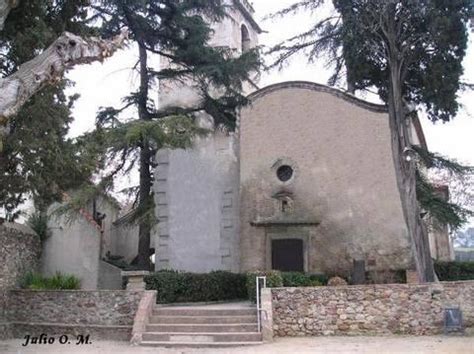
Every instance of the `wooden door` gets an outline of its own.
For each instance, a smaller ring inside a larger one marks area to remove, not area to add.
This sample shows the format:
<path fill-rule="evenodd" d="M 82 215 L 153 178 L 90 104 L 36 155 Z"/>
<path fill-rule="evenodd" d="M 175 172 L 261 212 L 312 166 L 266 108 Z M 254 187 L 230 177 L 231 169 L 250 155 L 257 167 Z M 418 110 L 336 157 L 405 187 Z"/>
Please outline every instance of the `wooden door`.
<path fill-rule="evenodd" d="M 272 269 L 276 270 L 285 271 L 297 271 L 304 272 L 303 240 L 299 239 L 277 239 L 272 241 Z"/>

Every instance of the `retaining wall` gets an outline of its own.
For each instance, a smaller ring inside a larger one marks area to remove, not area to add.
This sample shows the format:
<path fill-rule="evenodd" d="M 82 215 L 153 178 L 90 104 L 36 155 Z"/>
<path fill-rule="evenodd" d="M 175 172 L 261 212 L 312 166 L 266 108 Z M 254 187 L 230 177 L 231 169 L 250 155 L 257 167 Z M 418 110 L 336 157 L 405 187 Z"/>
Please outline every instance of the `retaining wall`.
<path fill-rule="evenodd" d="M 36 271 L 37 269 L 41 247 L 39 237 L 28 227 L 24 225 L 13 223 L 6 223 L 0 226 L 0 290 L 4 291 L 16 287 L 23 275 L 29 271 Z"/>
<path fill-rule="evenodd" d="M 461 308 L 463 315 L 465 327 L 471 330 L 474 326 L 474 280 L 463 282 L 447 282 L 417 285 L 409 284 L 299 288 L 273 288 L 266 291 L 271 293 L 272 322 L 273 336 L 359 335 L 389 335 L 394 334 L 429 335 L 442 333 L 444 324 L 444 308 L 453 306 Z"/>
<path fill-rule="evenodd" d="M 50 336 L 57 335 L 90 335 L 91 340 L 105 339 L 112 340 L 130 340 L 135 315 L 140 301 L 143 295 L 143 291 L 86 291 L 78 290 L 46 291 L 24 290 L 13 290 L 9 292 L 6 316 L 10 323 L 13 337 L 22 338 L 27 334 L 33 336 L 45 333 Z"/>

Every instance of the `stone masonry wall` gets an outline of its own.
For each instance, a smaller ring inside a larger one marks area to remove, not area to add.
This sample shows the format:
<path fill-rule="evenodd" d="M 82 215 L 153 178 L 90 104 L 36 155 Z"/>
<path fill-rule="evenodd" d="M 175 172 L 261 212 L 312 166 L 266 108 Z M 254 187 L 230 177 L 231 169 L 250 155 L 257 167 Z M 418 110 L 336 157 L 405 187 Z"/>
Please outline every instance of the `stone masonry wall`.
<path fill-rule="evenodd" d="M 396 334 L 429 335 L 442 333 L 444 322 L 444 307 L 457 306 L 461 308 L 465 327 L 473 329 L 474 325 L 474 280 L 464 282 L 445 282 L 436 284 L 410 285 L 401 284 L 391 285 L 329 287 L 304 288 L 272 288 L 273 328 L 275 336 L 358 335 L 385 335 Z"/>
<path fill-rule="evenodd" d="M 139 291 L 134 292 L 121 290 L 113 291 L 78 291 L 74 290 L 68 291 L 63 290 L 57 291 L 13 290 L 10 294 L 8 314 L 9 319 L 13 322 L 42 322 L 76 324 L 117 325 L 132 325 L 134 317 L 136 311 L 143 292 Z"/>
<path fill-rule="evenodd" d="M 0 323 L 0 339 L 4 339 L 11 336 L 11 329 L 8 323 L 6 312 L 7 310 L 8 290 L 16 287 L 23 276 L 27 272 L 37 270 L 39 255 L 41 248 L 39 238 L 35 235 L 31 229 L 23 225 L 12 223 L 4 223 L 0 228 Z"/>
<path fill-rule="evenodd" d="M 26 272 L 36 270 L 38 264 L 39 256 L 41 249 L 39 238 L 34 233 L 31 229 L 23 225 L 12 223 L 6 223 L 0 226 L 0 290 L 4 290 L 13 288 L 18 285 L 21 278 Z"/>
<path fill-rule="evenodd" d="M 8 298 L 7 295 L 8 293 L 5 291 L 0 291 L 0 340 L 3 340 L 11 337 L 11 330 L 10 326 L 6 317 L 7 303 Z"/>
<path fill-rule="evenodd" d="M 49 335 L 58 334 L 91 334 L 91 340 L 104 339 L 129 340 L 134 320 L 143 291 L 106 290 L 100 291 L 65 290 L 59 291 L 12 290 L 9 294 L 7 316 L 12 326 L 14 337 L 22 337 L 26 334 L 35 335 L 43 332 Z"/>

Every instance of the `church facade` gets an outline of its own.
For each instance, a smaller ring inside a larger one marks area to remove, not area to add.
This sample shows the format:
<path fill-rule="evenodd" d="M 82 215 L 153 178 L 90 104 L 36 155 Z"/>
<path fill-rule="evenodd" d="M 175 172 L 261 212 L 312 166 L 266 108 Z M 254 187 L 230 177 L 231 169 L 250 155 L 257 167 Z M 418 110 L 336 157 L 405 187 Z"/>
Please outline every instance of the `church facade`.
<path fill-rule="evenodd" d="M 160 222 L 154 243 L 156 253 L 155 268 L 205 272 L 220 269 L 235 271 L 274 269 L 314 272 L 350 271 L 354 260 L 364 261 L 367 269 L 408 269 L 414 266 L 411 245 L 404 222 L 395 176 L 391 150 L 387 111 L 385 107 L 365 102 L 336 89 L 308 82 L 286 82 L 254 90 L 249 95 L 250 104 L 241 110 L 237 130 L 232 133 L 217 130 L 205 138 L 197 138 L 194 149 L 158 152 L 155 188 L 157 215 Z M 238 53 L 257 45 L 261 30 L 253 19 L 253 8 L 245 1 L 229 1 L 232 6 L 229 18 L 214 26 L 215 35 L 212 44 L 231 47 Z M 192 106 L 196 99 L 191 83 L 177 85 L 162 83 L 160 89 L 160 107 L 175 106 Z M 203 116 L 199 119 L 204 126 L 212 127 L 212 118 Z"/>
<path fill-rule="evenodd" d="M 160 221 L 155 241 L 156 269 L 173 269 L 204 272 L 221 269 L 235 271 L 274 269 L 320 273 L 349 272 L 354 261 L 364 261 L 367 270 L 413 269 L 412 249 L 402 214 L 391 151 L 388 117 L 385 107 L 365 102 L 336 89 L 308 82 L 285 82 L 260 89 L 249 96 L 250 104 L 241 110 L 237 132 L 233 133 L 219 131 L 198 140 L 192 150 L 164 150 L 158 153 L 155 190 L 158 217 Z"/>

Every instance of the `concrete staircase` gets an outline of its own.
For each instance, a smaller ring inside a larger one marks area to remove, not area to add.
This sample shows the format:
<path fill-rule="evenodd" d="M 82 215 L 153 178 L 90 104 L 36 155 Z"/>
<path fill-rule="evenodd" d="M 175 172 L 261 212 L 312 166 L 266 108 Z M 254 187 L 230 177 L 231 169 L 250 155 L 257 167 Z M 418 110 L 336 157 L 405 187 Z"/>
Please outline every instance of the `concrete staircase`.
<path fill-rule="evenodd" d="M 232 305 L 221 304 L 212 306 L 182 306 L 178 307 L 172 306 L 167 307 L 159 306 L 155 307 L 142 339 L 141 345 L 145 346 L 168 347 L 227 347 L 262 344 L 262 337 L 257 328 L 257 309 L 246 304 Z"/>

